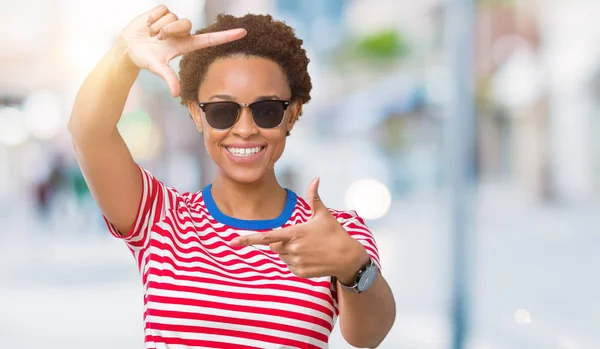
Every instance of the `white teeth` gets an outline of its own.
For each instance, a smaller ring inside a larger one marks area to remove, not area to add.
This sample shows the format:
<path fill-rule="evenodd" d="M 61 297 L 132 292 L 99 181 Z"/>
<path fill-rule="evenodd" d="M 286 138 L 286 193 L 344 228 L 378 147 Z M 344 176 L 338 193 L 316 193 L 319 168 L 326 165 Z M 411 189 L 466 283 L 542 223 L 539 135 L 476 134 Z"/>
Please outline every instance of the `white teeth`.
<path fill-rule="evenodd" d="M 226 147 L 227 151 L 229 151 L 232 155 L 240 157 L 245 157 L 253 155 L 261 151 L 261 147 L 246 148 L 242 148 Z"/>

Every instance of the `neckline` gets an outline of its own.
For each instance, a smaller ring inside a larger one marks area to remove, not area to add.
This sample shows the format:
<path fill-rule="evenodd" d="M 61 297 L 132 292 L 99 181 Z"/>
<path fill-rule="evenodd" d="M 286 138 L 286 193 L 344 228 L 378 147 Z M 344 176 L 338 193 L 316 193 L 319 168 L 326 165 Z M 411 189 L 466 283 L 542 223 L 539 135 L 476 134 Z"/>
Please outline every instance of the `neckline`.
<path fill-rule="evenodd" d="M 252 220 L 240 219 L 229 216 L 221 212 L 215 202 L 211 192 L 212 184 L 208 184 L 202 191 L 202 195 L 206 208 L 211 216 L 220 223 L 224 224 L 233 228 L 241 229 L 256 230 L 271 229 L 279 227 L 285 224 L 291 216 L 295 208 L 297 200 L 296 194 L 292 191 L 286 188 L 285 189 L 287 193 L 286 200 L 284 208 L 279 216 L 273 219 L 263 220 Z"/>

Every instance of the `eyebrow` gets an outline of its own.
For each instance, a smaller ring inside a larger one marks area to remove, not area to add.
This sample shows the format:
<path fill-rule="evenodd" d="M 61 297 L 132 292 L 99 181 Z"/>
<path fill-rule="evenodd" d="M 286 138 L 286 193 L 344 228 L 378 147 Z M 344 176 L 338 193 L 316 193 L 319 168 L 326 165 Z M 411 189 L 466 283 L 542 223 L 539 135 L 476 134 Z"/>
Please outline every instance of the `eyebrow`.
<path fill-rule="evenodd" d="M 255 99 L 255 101 L 272 100 L 277 100 L 282 99 L 279 96 L 275 95 L 268 95 L 264 96 L 259 96 L 259 97 Z"/>
<path fill-rule="evenodd" d="M 225 100 L 234 101 L 234 98 L 232 96 L 226 95 L 214 95 L 210 97 L 209 100 L 217 99 L 221 99 Z"/>
<path fill-rule="evenodd" d="M 253 101 L 257 102 L 255 101 L 274 100 L 278 100 L 281 98 L 277 95 L 266 95 L 264 96 L 260 96 Z M 220 99 L 230 101 L 236 101 L 234 100 L 236 99 L 229 95 L 224 95 L 218 94 L 220 95 L 214 95 L 209 98 L 209 100 L 218 99 Z"/>

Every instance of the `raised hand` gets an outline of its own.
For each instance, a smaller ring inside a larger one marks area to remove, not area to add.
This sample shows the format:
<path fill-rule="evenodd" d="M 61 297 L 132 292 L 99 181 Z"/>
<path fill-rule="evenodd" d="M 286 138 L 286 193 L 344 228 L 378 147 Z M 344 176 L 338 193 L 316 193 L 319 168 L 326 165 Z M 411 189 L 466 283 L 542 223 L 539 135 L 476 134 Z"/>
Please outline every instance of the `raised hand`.
<path fill-rule="evenodd" d="M 195 35 L 190 34 L 192 26 L 188 19 L 180 19 L 165 6 L 161 5 L 137 17 L 124 28 L 120 35 L 118 44 L 122 46 L 135 66 L 148 70 L 162 78 L 175 98 L 179 95 L 180 87 L 177 75 L 168 65 L 171 60 L 176 57 L 192 51 L 229 42 L 244 37 L 247 32 L 243 29 L 235 29 L 226 31 Z"/>
<path fill-rule="evenodd" d="M 281 260 L 287 264 L 291 272 L 300 277 L 307 278 L 329 276 L 336 276 L 342 283 L 351 284 L 357 271 L 368 262 L 368 255 L 362 245 L 347 233 L 319 198 L 318 192 L 319 178 L 311 182 L 308 188 L 306 197 L 312 211 L 312 216 L 307 222 L 280 229 L 237 237 L 230 242 L 231 246 L 245 246 L 259 244 L 269 244 L 272 251 L 278 253 Z"/>

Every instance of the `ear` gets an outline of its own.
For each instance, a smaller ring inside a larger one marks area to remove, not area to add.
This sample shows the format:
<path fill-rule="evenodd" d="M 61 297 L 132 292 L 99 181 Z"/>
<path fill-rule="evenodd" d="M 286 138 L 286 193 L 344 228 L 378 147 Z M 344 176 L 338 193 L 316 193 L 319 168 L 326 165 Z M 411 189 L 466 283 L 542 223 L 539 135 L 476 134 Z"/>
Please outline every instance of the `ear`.
<path fill-rule="evenodd" d="M 200 108 L 196 102 L 191 101 L 187 103 L 187 104 L 190 114 L 190 115 L 196 126 L 199 132 L 202 133 L 203 131 L 202 117 L 201 116 L 202 112 Z"/>
<path fill-rule="evenodd" d="M 291 103 L 292 104 L 288 107 L 289 117 L 287 118 L 286 127 L 286 131 L 289 133 L 293 128 L 295 124 L 298 119 L 302 114 L 302 103 L 299 101 L 295 101 Z"/>

